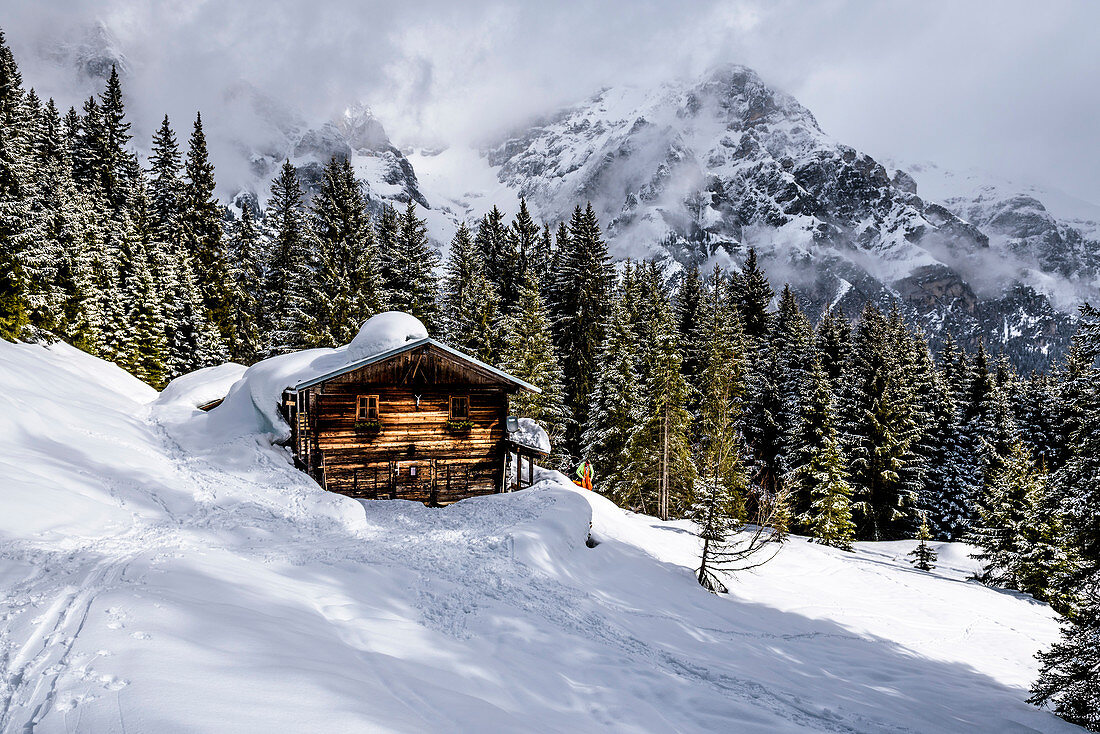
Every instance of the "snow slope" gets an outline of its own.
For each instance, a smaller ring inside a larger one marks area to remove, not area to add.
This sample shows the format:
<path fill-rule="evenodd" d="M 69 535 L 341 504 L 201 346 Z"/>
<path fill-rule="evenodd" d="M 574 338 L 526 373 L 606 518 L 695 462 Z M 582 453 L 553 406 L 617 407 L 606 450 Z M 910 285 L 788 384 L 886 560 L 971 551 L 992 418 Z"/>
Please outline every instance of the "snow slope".
<path fill-rule="evenodd" d="M 0 423 L 0 732 L 594 731 L 1062 732 L 1077 729 L 1023 703 L 1035 668 L 1033 652 L 1054 640 L 1057 624 L 1046 606 L 964 580 L 970 563 L 960 546 L 940 546 L 944 567 L 931 575 L 914 571 L 903 560 L 910 543 L 863 544 L 851 555 L 794 539 L 762 570 L 730 580 L 731 594 L 720 598 L 701 591 L 690 573 L 697 545 L 687 523 L 666 523 L 626 512 L 548 472 L 531 491 L 471 499 L 439 511 L 400 501 L 361 502 L 323 492 L 263 433 L 198 430 L 230 402 L 205 415 L 191 409 L 207 378 L 224 386 L 231 368 L 192 376 L 163 399 L 116 367 L 61 344 L 49 348 L 0 342 L 0 387 L 10 403 Z"/>

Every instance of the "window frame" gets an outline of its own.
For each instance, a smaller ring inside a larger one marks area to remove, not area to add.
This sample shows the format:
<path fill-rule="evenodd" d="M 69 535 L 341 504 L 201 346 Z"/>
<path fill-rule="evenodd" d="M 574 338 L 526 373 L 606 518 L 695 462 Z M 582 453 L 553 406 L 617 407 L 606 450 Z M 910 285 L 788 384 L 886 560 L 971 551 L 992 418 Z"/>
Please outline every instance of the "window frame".
<path fill-rule="evenodd" d="M 355 422 L 374 421 L 378 421 L 380 416 L 379 405 L 379 396 L 374 394 L 357 395 Z M 371 415 L 371 406 L 373 402 L 373 415 Z"/>
<path fill-rule="evenodd" d="M 454 421 L 470 421 L 470 399 L 469 395 L 450 395 L 448 403 L 449 411 L 449 420 Z M 460 416 L 456 416 L 455 409 L 456 401 L 465 401 L 465 415 Z"/>

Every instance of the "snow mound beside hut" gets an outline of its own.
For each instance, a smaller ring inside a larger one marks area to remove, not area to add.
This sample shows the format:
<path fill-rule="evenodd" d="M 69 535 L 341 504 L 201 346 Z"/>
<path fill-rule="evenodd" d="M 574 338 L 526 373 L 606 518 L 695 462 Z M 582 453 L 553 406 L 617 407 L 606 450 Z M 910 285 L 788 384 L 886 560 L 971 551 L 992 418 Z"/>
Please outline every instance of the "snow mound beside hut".
<path fill-rule="evenodd" d="M 196 408 L 226 396 L 231 387 L 245 374 L 247 367 L 237 363 L 229 362 L 223 364 L 204 368 L 182 375 L 173 380 L 167 385 L 154 402 L 159 406 L 176 405 Z"/>

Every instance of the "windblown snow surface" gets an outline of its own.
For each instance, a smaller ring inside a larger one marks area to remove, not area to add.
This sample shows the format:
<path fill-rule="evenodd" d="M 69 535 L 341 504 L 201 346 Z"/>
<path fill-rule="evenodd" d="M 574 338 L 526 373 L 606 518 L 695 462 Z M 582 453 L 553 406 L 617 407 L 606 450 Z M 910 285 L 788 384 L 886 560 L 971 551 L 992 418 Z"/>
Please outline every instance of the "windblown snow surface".
<path fill-rule="evenodd" d="M 730 595 L 718 597 L 701 590 L 691 574 L 698 546 L 690 525 L 631 514 L 549 472 L 529 491 L 468 500 L 439 511 L 403 501 L 358 501 L 325 492 L 292 465 L 270 434 L 228 430 L 214 419 L 231 401 L 205 415 L 190 406 L 240 377 L 241 368 L 225 367 L 189 376 L 162 397 L 116 367 L 66 346 L 15 345 L 0 341 L 0 449 L 0 732 L 361 732 L 365 731 L 886 732 L 1056 732 L 1076 729 L 1023 702 L 1036 669 L 1032 654 L 1056 638 L 1056 619 L 1045 605 L 965 580 L 972 567 L 964 546 L 940 545 L 941 567 L 931 574 L 915 571 L 903 560 L 910 543 L 862 544 L 850 555 L 793 538 L 766 567 L 729 579 Z"/>

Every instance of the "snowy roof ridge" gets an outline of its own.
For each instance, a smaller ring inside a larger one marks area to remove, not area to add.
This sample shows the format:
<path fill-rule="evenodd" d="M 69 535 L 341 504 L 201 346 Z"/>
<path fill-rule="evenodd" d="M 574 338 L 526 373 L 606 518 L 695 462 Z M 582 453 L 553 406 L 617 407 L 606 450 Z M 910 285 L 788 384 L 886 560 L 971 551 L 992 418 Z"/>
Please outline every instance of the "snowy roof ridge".
<path fill-rule="evenodd" d="M 352 362 L 340 368 L 301 382 L 291 388 L 296 391 L 309 388 L 338 376 L 417 348 L 423 346 L 434 346 L 457 358 L 470 363 L 525 390 L 538 394 L 543 391 L 534 385 L 449 346 L 430 337 L 423 337 L 394 348 L 389 349 Z"/>

